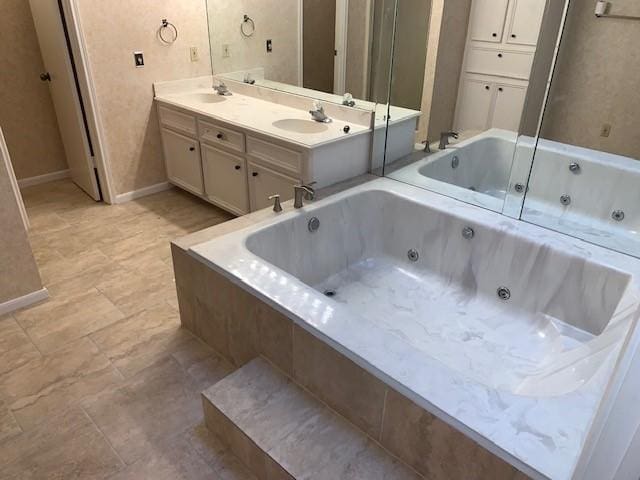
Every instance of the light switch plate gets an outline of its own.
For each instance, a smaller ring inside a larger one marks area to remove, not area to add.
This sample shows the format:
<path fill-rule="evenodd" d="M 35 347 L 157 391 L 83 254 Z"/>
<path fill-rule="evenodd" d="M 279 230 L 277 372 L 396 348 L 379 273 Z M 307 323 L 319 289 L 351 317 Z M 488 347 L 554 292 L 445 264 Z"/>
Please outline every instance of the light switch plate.
<path fill-rule="evenodd" d="M 200 58 L 199 55 L 198 47 L 194 47 L 196 46 L 190 48 L 190 56 L 191 62 L 198 62 Z"/>
<path fill-rule="evenodd" d="M 142 51 L 137 51 L 133 53 L 134 57 L 134 60 L 136 68 L 143 68 L 145 64 L 144 61 L 144 55 Z"/>
<path fill-rule="evenodd" d="M 228 44 L 223 44 L 222 47 L 222 57 L 224 58 L 228 58 L 231 56 L 230 49 L 230 45 Z"/>
<path fill-rule="evenodd" d="M 601 128 L 600 136 L 606 138 L 610 136 L 612 126 L 609 124 L 603 124 Z"/>

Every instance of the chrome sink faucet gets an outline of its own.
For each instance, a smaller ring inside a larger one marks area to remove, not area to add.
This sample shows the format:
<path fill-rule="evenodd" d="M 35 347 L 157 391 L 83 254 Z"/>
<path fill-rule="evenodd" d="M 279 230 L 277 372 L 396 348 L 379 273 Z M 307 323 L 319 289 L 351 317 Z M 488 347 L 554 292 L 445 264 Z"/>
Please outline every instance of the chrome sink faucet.
<path fill-rule="evenodd" d="M 294 186 L 294 208 L 299 209 L 304 206 L 303 199 L 310 201 L 314 200 L 315 196 L 315 190 L 311 187 L 315 182 L 307 185 L 302 184 Z"/>
<path fill-rule="evenodd" d="M 225 83 L 221 81 L 218 85 L 214 85 L 213 88 L 218 94 L 218 95 L 225 96 L 230 96 L 233 94 L 229 90 Z"/>
<path fill-rule="evenodd" d="M 332 119 L 326 115 L 323 106 L 318 101 L 314 101 L 313 108 L 309 111 L 314 121 L 322 123 L 328 123 L 332 122 Z"/>
<path fill-rule="evenodd" d="M 442 150 L 447 149 L 445 148 L 449 145 L 450 139 L 451 138 L 458 139 L 460 135 L 456 132 L 452 131 L 445 131 L 447 132 L 442 132 L 440 136 L 439 149 Z"/>

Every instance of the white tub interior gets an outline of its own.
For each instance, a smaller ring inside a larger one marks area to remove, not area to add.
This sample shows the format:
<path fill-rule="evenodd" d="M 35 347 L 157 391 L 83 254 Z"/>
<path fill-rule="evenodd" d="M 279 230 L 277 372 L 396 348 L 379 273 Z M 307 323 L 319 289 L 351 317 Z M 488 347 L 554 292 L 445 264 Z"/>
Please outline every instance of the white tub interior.
<path fill-rule="evenodd" d="M 471 224 L 465 220 L 381 191 L 373 191 L 349 197 L 348 201 L 329 205 L 313 212 L 320 221 L 320 230 L 309 233 L 306 215 L 273 224 L 249 236 L 245 243 L 251 252 L 319 291 L 333 293 L 327 301 L 339 303 L 461 374 L 490 387 L 524 395 L 560 395 L 574 390 L 589 380 L 601 363 L 599 356 L 621 338 L 613 319 L 631 277 L 625 273 L 499 230 Z M 496 291 L 506 286 L 512 294 L 508 302 L 499 298 Z M 461 232 L 468 225 L 476 231 L 473 240 L 464 239 Z M 419 253 L 418 261 L 410 261 L 408 251 L 414 249 Z"/>
<path fill-rule="evenodd" d="M 385 169 L 387 177 L 424 188 L 496 211 L 501 212 L 508 186 L 517 136 L 515 132 L 497 129 L 490 129 L 439 151 L 428 153 L 416 152 L 395 165 L 390 165 Z"/>

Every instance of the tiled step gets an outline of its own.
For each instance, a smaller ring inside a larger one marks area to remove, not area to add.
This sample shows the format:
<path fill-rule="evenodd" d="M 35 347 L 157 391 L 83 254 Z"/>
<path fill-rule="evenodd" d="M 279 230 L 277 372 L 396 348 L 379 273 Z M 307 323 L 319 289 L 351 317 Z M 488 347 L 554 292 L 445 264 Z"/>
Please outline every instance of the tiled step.
<path fill-rule="evenodd" d="M 417 480 L 422 478 L 388 453 L 345 420 L 337 415 L 261 358 L 257 358 L 202 393 L 207 426 L 261 479 L 268 480 L 292 479 L 325 480 L 349 479 L 376 480 Z"/>

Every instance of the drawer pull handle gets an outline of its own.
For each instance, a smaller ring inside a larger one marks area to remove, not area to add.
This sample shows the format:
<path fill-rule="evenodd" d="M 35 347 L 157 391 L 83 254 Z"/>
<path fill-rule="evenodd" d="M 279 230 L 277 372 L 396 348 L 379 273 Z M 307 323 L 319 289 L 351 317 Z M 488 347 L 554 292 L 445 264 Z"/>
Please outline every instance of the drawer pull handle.
<path fill-rule="evenodd" d="M 220 133 L 220 132 L 215 136 L 219 139 L 222 140 L 224 137 L 223 133 Z"/>
<path fill-rule="evenodd" d="M 195 151 L 195 146 L 194 148 L 193 146 L 188 149 L 191 151 Z"/>
<path fill-rule="evenodd" d="M 258 172 L 252 172 L 252 176 L 255 177 L 259 176 L 258 175 Z"/>
<path fill-rule="evenodd" d="M 240 170 L 241 168 L 241 166 L 240 165 L 236 165 L 234 168 L 236 169 L 234 170 Z"/>

